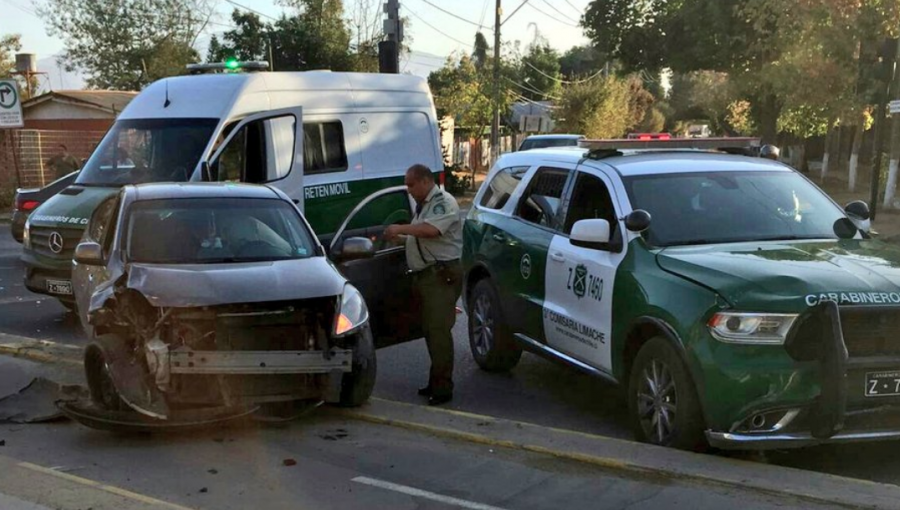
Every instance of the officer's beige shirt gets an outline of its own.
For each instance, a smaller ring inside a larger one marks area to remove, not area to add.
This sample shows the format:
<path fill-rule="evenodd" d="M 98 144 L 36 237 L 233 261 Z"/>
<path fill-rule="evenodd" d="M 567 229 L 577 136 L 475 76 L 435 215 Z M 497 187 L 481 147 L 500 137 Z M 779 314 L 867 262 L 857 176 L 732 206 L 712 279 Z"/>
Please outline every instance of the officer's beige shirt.
<path fill-rule="evenodd" d="M 421 212 L 413 218 L 411 225 L 427 223 L 438 229 L 441 235 L 434 238 L 417 238 L 413 236 L 407 236 L 406 243 L 406 255 L 409 268 L 414 271 L 419 271 L 433 264 L 437 261 L 448 261 L 460 258 L 462 249 L 462 223 L 459 217 L 459 207 L 454 197 L 435 185 L 423 203 Z"/>

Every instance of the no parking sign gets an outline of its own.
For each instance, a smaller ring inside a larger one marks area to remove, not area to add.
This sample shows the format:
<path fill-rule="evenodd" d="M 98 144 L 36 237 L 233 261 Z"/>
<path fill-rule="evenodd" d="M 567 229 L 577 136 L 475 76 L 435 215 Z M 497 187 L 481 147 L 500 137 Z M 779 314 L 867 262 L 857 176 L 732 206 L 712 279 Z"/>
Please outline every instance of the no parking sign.
<path fill-rule="evenodd" d="M 17 84 L 15 80 L 0 80 L 0 129 L 5 128 L 22 128 L 24 125 L 20 99 Z"/>

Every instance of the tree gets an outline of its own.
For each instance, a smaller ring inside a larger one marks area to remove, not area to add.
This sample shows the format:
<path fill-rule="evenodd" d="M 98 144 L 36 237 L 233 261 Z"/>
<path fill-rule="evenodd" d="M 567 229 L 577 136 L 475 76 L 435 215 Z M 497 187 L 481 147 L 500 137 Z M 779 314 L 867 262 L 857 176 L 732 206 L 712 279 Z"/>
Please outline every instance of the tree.
<path fill-rule="evenodd" d="M 102 0 L 87 2 L 79 0 L 47 0 L 36 9 L 47 25 L 49 34 L 61 37 L 66 46 L 60 61 L 68 71 L 79 69 L 87 73 L 87 87 L 126 90 L 138 90 L 156 79 L 184 72 L 185 65 L 200 58 L 192 48 L 196 38 L 204 28 L 211 11 L 205 0 Z"/>
<path fill-rule="evenodd" d="M 604 78 L 600 77 L 567 85 L 562 91 L 554 113 L 558 128 L 563 131 L 583 134 L 589 138 L 619 138 L 644 122 L 654 98 L 643 88 L 641 80 L 636 77 L 621 78 L 612 76 Z M 648 124 L 654 121 L 650 118 Z"/>
<path fill-rule="evenodd" d="M 221 41 L 213 34 L 209 45 L 207 57 L 207 62 L 222 62 L 230 58 L 235 58 L 241 61 L 247 61 L 268 60 L 268 50 L 271 43 L 272 26 L 262 21 L 258 15 L 254 13 L 234 9 L 230 17 L 237 28 L 225 32 Z"/>
<path fill-rule="evenodd" d="M 695 121 L 705 121 L 709 123 L 710 128 L 713 133 L 725 133 L 733 130 L 726 120 L 729 113 L 729 106 L 739 98 L 736 88 L 730 81 L 728 74 L 711 71 L 696 71 L 688 73 L 674 73 L 670 79 L 670 89 L 667 102 L 672 111 L 668 119 L 669 125 L 674 129 L 677 124 Z"/>
<path fill-rule="evenodd" d="M 284 3 L 295 10 L 297 14 L 293 16 L 283 16 L 274 23 L 274 62 L 279 71 L 326 69 L 337 71 L 353 71 L 354 60 L 350 52 L 351 32 L 344 18 L 343 4 L 341 0 L 293 0 Z"/>
<path fill-rule="evenodd" d="M 559 58 L 560 68 L 560 74 L 565 78 L 570 80 L 579 78 L 583 78 L 597 73 L 601 71 L 608 60 L 606 55 L 594 47 L 590 46 L 574 46 Z"/>
<path fill-rule="evenodd" d="M 560 87 L 560 79 L 559 74 L 560 66 L 558 53 L 545 43 L 530 45 L 527 54 L 523 56 L 520 62 L 519 80 L 522 95 L 529 100 L 538 101 L 553 99 Z"/>

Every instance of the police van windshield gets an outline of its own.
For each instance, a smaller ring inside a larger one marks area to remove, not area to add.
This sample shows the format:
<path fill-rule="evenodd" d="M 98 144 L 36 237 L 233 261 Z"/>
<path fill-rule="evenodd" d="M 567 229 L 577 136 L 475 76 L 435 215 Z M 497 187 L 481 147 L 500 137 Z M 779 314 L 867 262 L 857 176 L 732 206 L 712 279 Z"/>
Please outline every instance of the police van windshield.
<path fill-rule="evenodd" d="M 825 194 L 803 177 L 793 172 L 712 172 L 650 175 L 626 178 L 625 183 L 634 209 L 644 209 L 651 213 L 652 218 L 648 241 L 655 246 L 671 246 L 773 240 L 818 239 L 837 239 L 833 228 L 834 222 L 846 215 Z"/>
<path fill-rule="evenodd" d="M 180 182 L 189 180 L 217 124 L 217 119 L 138 119 L 117 121 L 94 151 L 75 183 L 85 185 L 114 186 L 155 182 Z"/>

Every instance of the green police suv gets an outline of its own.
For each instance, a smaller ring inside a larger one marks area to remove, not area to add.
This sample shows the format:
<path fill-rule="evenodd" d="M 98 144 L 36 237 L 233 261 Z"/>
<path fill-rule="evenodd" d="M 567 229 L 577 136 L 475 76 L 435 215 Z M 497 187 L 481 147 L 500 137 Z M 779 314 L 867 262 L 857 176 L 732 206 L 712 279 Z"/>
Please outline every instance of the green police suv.
<path fill-rule="evenodd" d="M 900 248 L 876 240 L 868 231 L 869 208 L 861 201 L 842 209 L 810 181 L 787 165 L 757 157 L 729 153 L 758 146 L 758 141 L 745 139 L 583 141 L 582 148 L 529 151 L 501 156 L 476 197 L 464 228 L 465 301 L 469 314 L 469 339 L 474 360 L 485 370 L 504 371 L 514 368 L 524 349 L 556 359 L 626 388 L 631 423 L 639 440 L 682 448 L 714 447 L 742 449 L 777 448 L 843 441 L 900 439 Z"/>

